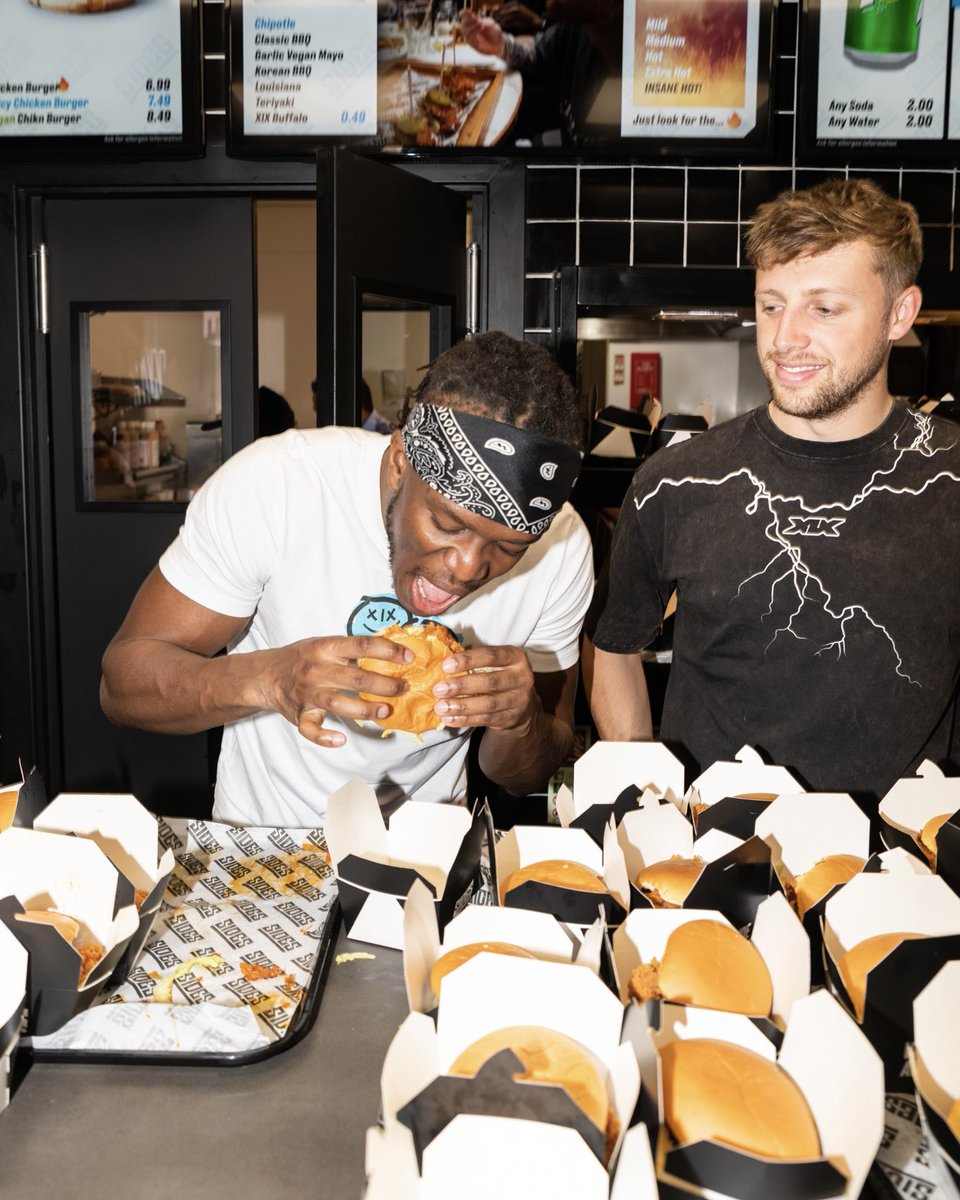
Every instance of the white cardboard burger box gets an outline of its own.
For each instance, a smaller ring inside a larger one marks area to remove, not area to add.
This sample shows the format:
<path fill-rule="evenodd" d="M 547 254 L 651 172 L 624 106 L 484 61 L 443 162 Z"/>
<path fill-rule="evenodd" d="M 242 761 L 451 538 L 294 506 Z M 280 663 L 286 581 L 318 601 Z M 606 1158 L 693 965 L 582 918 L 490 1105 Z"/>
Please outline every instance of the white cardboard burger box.
<path fill-rule="evenodd" d="M 684 798 L 684 810 L 692 814 L 698 835 L 702 835 L 713 829 L 722 829 L 744 840 L 754 833 L 754 820 L 769 801 L 743 797 L 772 796 L 800 792 L 804 790 L 787 768 L 765 762 L 754 748 L 745 745 L 737 753 L 733 762 L 719 761 L 712 764 L 694 780 Z"/>
<path fill-rule="evenodd" d="M 958 1017 L 958 998 L 960 994 L 960 959 L 945 964 L 913 1002 L 914 1038 L 907 1050 L 924 1130 L 950 1175 L 956 1189 L 960 1190 L 960 1134 L 948 1124 L 951 1112 L 960 1102 L 960 1021 Z"/>
<path fill-rule="evenodd" d="M 513 826 L 491 848 L 492 885 L 497 904 L 507 907 L 526 908 L 550 914 L 566 924 L 581 930 L 593 925 L 602 909 L 606 924 L 612 928 L 622 921 L 628 906 L 629 886 L 624 858 L 612 822 L 605 829 L 602 849 L 585 830 L 550 826 Z M 533 881 L 523 883 L 504 894 L 503 888 L 510 875 L 520 868 L 547 860 L 565 860 L 580 864 L 603 879 L 609 894 L 592 893 Z"/>
<path fill-rule="evenodd" d="M 116 976 L 123 977 L 134 964 L 145 944 L 174 866 L 174 855 L 171 849 L 160 850 L 157 819 L 131 794 L 60 793 L 34 820 L 34 829 L 55 833 L 72 834 L 94 840 L 120 873 L 119 897 L 121 905 L 134 902 L 138 892 L 143 897 L 138 905 L 139 925 L 115 971 Z"/>
<path fill-rule="evenodd" d="M 773 987 L 772 1021 L 781 1029 L 788 1023 L 795 1004 L 810 992 L 809 939 L 783 896 L 776 892 L 759 904 L 750 939 L 767 966 Z M 667 941 L 673 931 L 682 925 L 695 920 L 714 920 L 734 928 L 719 910 L 676 909 L 639 909 L 631 911 L 623 925 L 612 934 L 612 946 L 617 989 L 623 1004 L 631 1004 L 628 987 L 631 973 L 640 963 L 662 958 Z"/>
<path fill-rule="evenodd" d="M 30 953 L 30 985 L 28 1033 L 40 1035 L 55 1032 L 73 1016 L 90 1006 L 119 962 L 140 922 L 134 904 L 119 904 L 120 878 L 117 870 L 93 840 L 27 829 L 8 829 L 0 841 L 0 918 Z M 79 987 L 80 955 L 52 926 L 16 920 L 17 912 L 49 908 L 73 917 L 81 924 L 80 944 L 94 941 L 103 947 L 104 954 Z"/>
<path fill-rule="evenodd" d="M 659 1006 L 659 1029 L 650 1028 L 649 1039 L 655 1051 L 652 1056 L 641 1055 L 641 1071 L 645 1087 L 654 1072 L 657 1097 L 661 1095 L 659 1049 L 677 1038 L 714 1038 L 734 1042 L 780 1064 L 800 1088 L 816 1122 L 821 1144 L 821 1158 L 805 1161 L 772 1160 L 711 1141 L 674 1145 L 664 1130 L 660 1103 L 661 1130 L 654 1156 L 660 1184 L 686 1194 L 721 1200 L 805 1200 L 812 1196 L 857 1199 L 884 1134 L 883 1070 L 880 1059 L 856 1025 L 826 991 L 820 989 L 795 1003 L 779 1052 L 748 1017 L 669 1005 Z"/>
<path fill-rule="evenodd" d="M 477 878 L 486 821 L 482 809 L 474 815 L 459 805 L 408 801 L 391 813 L 388 830 L 372 786 L 353 778 L 329 797 L 323 830 L 337 878 L 340 906 L 350 938 L 401 950 L 403 943 L 403 905 L 414 881 L 419 877 L 434 894 L 438 925 L 442 928 L 471 899 Z"/>
<path fill-rule="evenodd" d="M 695 842 L 691 822 L 669 803 L 650 804 L 624 817 L 617 832 L 629 879 L 631 909 L 652 907 L 650 900 L 634 882 L 644 868 L 675 856 L 683 858 L 701 857 L 706 864 L 684 903 L 684 907 L 720 909 L 739 928 L 751 924 L 759 903 L 770 894 L 773 885 L 769 849 L 758 838 L 748 837 L 746 841 L 714 831 Z"/>
<path fill-rule="evenodd" d="M 27 985 L 28 954 L 26 949 L 13 935 L 4 924 L 0 923 L 0 1114 L 10 1102 L 14 1058 L 27 1002 L 26 990 Z"/>
<path fill-rule="evenodd" d="M 558 1183 L 556 1195 L 605 1198 L 612 1195 L 610 1173 L 603 1162 L 604 1136 L 559 1086 L 513 1080 L 518 1060 L 507 1050 L 493 1057 L 473 1079 L 445 1074 L 463 1049 L 491 1031 L 514 1025 L 544 1025 L 579 1042 L 606 1072 L 610 1101 L 620 1123 L 620 1137 L 610 1161 L 617 1162 L 618 1148 L 631 1147 L 617 1169 L 617 1184 L 639 1200 L 654 1200 L 656 1193 L 649 1164 L 644 1175 L 642 1152 L 636 1152 L 640 1135 L 625 1137 L 639 1097 L 639 1073 L 633 1045 L 621 1041 L 623 1009 L 616 997 L 588 967 L 481 953 L 446 977 L 436 1024 L 425 1014 L 412 1012 L 401 1025 L 386 1054 L 382 1076 L 383 1136 L 368 1141 L 368 1176 L 383 1179 L 383 1158 L 391 1154 L 397 1195 L 477 1197 L 473 1172 L 488 1172 L 491 1159 L 501 1167 L 496 1195 L 523 1195 L 510 1169 L 531 1158 Z M 543 1194 L 542 1178 L 528 1195 Z"/>
<path fill-rule="evenodd" d="M 912 1039 L 913 1000 L 946 961 L 960 956 L 960 899 L 940 877 L 903 872 L 861 872 L 832 894 L 825 907 L 822 922 L 826 983 L 853 1015 L 854 1009 L 841 979 L 838 963 L 848 950 L 867 938 L 886 933 L 910 933 L 922 936 L 901 943 L 867 973 L 862 1029 L 883 1059 L 889 1091 L 903 1090 L 906 1046 Z"/>
<path fill-rule="evenodd" d="M 587 829 L 599 843 L 611 814 L 618 825 L 624 814 L 636 807 L 647 793 L 658 796 L 679 807 L 684 787 L 684 766 L 664 744 L 656 742 L 631 742 L 597 741 L 575 761 L 573 769 L 573 790 L 564 785 L 557 791 L 556 806 L 561 825 Z"/>
<path fill-rule="evenodd" d="M 500 942 L 516 946 L 543 960 L 570 964 L 576 956 L 578 964 L 586 962 L 595 972 L 599 970 L 601 929 L 597 928 L 597 936 L 578 944 L 568 928 L 550 914 L 524 909 L 487 905 L 468 905 L 447 924 L 441 936 L 432 897 L 420 880 L 413 884 L 405 902 L 403 916 L 403 968 L 410 1010 L 428 1013 L 436 1009 L 437 1002 L 428 979 L 433 966 L 444 954 L 458 947 L 478 943 Z"/>
<path fill-rule="evenodd" d="M 937 850 L 936 871 L 947 879 L 955 891 L 960 892 L 960 777 L 948 777 L 932 762 L 925 760 L 918 767 L 916 776 L 903 778 L 896 782 L 880 803 L 879 814 L 882 819 L 881 836 L 888 847 L 899 846 L 927 860 L 920 838 L 921 830 L 931 818 L 949 812 L 953 816 L 940 828 L 936 841 Z"/>
<path fill-rule="evenodd" d="M 43 780 L 35 765 L 27 771 L 20 762 L 22 780 L 16 784 L 0 785 L 0 833 L 13 826 L 29 828 L 37 815 L 47 803 L 46 790 Z"/>

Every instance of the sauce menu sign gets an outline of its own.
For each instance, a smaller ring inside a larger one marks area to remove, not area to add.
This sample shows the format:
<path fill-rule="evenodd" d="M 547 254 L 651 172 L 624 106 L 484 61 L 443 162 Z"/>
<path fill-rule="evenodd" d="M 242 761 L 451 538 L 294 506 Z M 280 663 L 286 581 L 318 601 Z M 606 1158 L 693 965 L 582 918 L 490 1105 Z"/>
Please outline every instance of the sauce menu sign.
<path fill-rule="evenodd" d="M 267 139 L 353 137 L 377 133 L 377 9 L 376 0 L 232 0 L 230 7 L 230 33 L 231 143 L 261 146 Z"/>
<path fill-rule="evenodd" d="M 48 148 L 82 139 L 108 147 L 174 145 L 182 153 L 185 143 L 199 142 L 199 107 L 198 103 L 199 41 L 196 0 L 103 0 L 94 6 L 85 0 L 4 0 L 0 49 L 0 138 Z"/>
<path fill-rule="evenodd" d="M 904 158 L 953 155 L 960 132 L 960 75 L 957 70 L 956 0 L 819 0 L 806 0 L 802 76 L 816 83 L 807 92 L 803 115 L 804 140 L 808 149 L 833 157 L 849 157 L 849 151 L 863 148 Z"/>
<path fill-rule="evenodd" d="M 624 13 L 621 137 L 658 137 L 742 141 L 756 130 L 761 56 L 761 0 L 625 0 Z"/>

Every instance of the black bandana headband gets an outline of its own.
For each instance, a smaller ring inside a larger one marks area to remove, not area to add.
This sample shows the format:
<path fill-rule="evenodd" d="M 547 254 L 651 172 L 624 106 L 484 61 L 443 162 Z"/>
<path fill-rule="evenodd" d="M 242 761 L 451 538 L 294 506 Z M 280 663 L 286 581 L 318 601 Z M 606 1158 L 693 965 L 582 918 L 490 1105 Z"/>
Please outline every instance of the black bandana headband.
<path fill-rule="evenodd" d="M 435 405 L 418 403 L 413 406 L 402 429 L 403 450 L 414 471 L 429 486 L 449 501 L 516 531 L 538 535 L 544 532 L 571 493 L 580 468 L 582 453 L 558 441 L 530 431 L 484 417 Z"/>

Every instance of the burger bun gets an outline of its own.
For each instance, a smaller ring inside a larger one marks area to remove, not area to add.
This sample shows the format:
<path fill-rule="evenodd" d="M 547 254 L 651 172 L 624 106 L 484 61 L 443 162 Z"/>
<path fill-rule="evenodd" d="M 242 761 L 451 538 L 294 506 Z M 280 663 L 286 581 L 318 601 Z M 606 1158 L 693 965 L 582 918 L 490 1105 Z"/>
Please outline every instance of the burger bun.
<path fill-rule="evenodd" d="M 462 650 L 462 646 L 448 628 L 436 622 L 428 622 L 418 625 L 395 625 L 382 630 L 379 635 L 411 651 L 414 656 L 414 661 L 397 663 L 375 658 L 361 658 L 358 663 L 361 669 L 407 681 L 407 690 L 395 697 L 388 698 L 365 692 L 360 693 L 361 699 L 390 704 L 391 711 L 386 718 L 377 718 L 376 723 L 386 730 L 398 730 L 417 735 L 443 727 L 443 718 L 433 711 L 437 700 L 432 691 L 434 685 L 449 677 L 442 669 L 443 661 Z"/>
<path fill-rule="evenodd" d="M 671 908 L 681 907 L 704 869 L 705 863 L 700 857 L 687 858 L 675 856 L 646 866 L 636 877 L 635 884 L 654 907 Z"/>
<path fill-rule="evenodd" d="M 442 981 L 449 974 L 481 952 L 486 952 L 531 959 L 537 957 L 526 950 L 510 943 L 494 941 L 465 944 L 451 949 L 437 959 L 430 971 L 429 978 L 430 986 L 434 995 L 439 998 Z"/>

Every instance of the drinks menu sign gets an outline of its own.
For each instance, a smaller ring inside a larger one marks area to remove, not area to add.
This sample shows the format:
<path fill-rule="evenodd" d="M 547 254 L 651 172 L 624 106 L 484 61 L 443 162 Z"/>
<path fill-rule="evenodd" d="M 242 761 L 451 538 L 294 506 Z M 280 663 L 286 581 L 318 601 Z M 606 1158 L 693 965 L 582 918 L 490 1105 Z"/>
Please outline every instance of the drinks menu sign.
<path fill-rule="evenodd" d="M 621 134 L 624 138 L 656 137 L 742 141 L 757 128 L 760 52 L 761 0 L 625 0 L 624 15 Z"/>
<path fill-rule="evenodd" d="M 353 137 L 377 133 L 377 0 L 232 0 L 230 38 L 231 142 L 261 145 L 265 139 Z"/>
<path fill-rule="evenodd" d="M 804 139 L 809 149 L 833 157 L 849 157 L 849 151 L 861 148 L 913 158 L 953 152 L 947 142 L 960 136 L 960 76 L 957 72 L 957 33 L 950 31 L 958 13 L 955 0 L 810 0 L 806 1 L 802 75 L 817 82 L 809 91 L 803 115 Z"/>
<path fill-rule="evenodd" d="M 77 139 L 113 148 L 174 145 L 181 154 L 186 143 L 199 143 L 199 39 L 196 0 L 5 0 L 0 41 L 0 138 L 52 149 L 65 143 L 75 146 Z"/>

